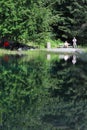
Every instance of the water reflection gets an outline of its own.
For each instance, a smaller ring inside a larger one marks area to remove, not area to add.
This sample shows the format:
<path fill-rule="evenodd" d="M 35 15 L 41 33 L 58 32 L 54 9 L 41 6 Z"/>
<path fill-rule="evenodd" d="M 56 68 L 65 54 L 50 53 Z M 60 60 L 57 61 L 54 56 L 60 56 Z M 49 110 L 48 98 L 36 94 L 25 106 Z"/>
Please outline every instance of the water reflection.
<path fill-rule="evenodd" d="M 61 59 L 65 59 L 63 60 L 67 61 L 71 59 L 73 64 L 76 64 L 77 60 L 77 56 L 75 55 L 68 55 L 64 54 L 66 55 L 62 54 L 64 55 L 59 55 L 60 60 Z"/>
<path fill-rule="evenodd" d="M 21 54 L 11 55 L 6 54 L 2 56 L 1 60 L 7 62 L 14 60 L 12 61 L 14 61 L 22 58 L 26 56 L 22 54 L 20 55 Z"/>
<path fill-rule="evenodd" d="M 47 60 L 50 60 L 51 58 L 51 54 L 47 54 Z"/>
<path fill-rule="evenodd" d="M 9 56 L 8 55 L 4 55 L 3 58 L 4 61 L 7 62 L 9 61 Z"/>
<path fill-rule="evenodd" d="M 68 60 L 70 56 L 68 55 L 64 55 L 64 60 L 67 61 Z"/>
<path fill-rule="evenodd" d="M 16 55 L 14 56 L 7 55 L 1 57 L 0 60 L 1 63 L 0 68 L 0 124 L 1 130 L 61 130 L 87 130 L 87 92 L 86 94 L 87 86 L 87 67 L 83 67 L 87 64 L 84 62 L 80 62 L 80 58 L 79 60 L 76 56 L 68 55 L 55 55 L 49 54 L 48 57 L 45 53 L 43 56 L 40 52 L 39 56 L 35 57 L 28 55 L 30 56 L 20 56 Z M 72 64 L 72 60 L 74 61 L 73 64 L 77 63 L 74 67 Z M 78 60 L 78 62 L 75 61 Z"/>
<path fill-rule="evenodd" d="M 73 55 L 72 62 L 74 65 L 76 62 L 76 55 Z"/>

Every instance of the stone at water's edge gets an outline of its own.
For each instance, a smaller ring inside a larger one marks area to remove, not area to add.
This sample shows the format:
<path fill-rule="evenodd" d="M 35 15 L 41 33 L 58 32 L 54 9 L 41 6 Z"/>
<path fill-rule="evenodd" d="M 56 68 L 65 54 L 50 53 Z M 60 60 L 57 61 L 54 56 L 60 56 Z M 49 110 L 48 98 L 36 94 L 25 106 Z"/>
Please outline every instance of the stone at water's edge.
<path fill-rule="evenodd" d="M 51 43 L 49 42 L 47 42 L 47 49 L 51 49 Z"/>

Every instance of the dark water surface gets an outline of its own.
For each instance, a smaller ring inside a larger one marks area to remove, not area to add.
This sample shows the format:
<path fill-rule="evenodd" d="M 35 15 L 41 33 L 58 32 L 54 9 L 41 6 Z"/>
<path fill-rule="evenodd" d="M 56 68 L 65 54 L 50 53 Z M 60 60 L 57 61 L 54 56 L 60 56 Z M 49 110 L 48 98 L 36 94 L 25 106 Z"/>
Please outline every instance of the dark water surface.
<path fill-rule="evenodd" d="M 87 62 L 78 58 L 76 55 L 71 56 L 73 55 L 55 54 L 50 54 L 40 53 L 37 55 L 27 55 L 29 56 L 18 55 L 14 56 L 10 55 L 5 55 L 1 57 L 0 58 L 0 130 L 87 130 L 87 66 Z"/>

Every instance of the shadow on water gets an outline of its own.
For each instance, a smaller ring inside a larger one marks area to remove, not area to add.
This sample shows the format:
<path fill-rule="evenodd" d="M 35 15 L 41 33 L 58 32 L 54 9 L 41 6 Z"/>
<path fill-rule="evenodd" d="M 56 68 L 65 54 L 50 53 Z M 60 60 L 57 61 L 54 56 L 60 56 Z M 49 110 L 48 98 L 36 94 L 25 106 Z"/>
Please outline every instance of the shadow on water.
<path fill-rule="evenodd" d="M 80 59 L 78 55 L 49 54 L 43 53 L 45 54 L 39 53 L 39 55 L 38 56 L 10 55 L 5 55 L 1 57 L 0 58 L 0 113 L 0 129 L 3 130 L 87 130 L 87 91 L 86 93 L 87 87 L 87 70 L 86 66 L 87 62 Z"/>

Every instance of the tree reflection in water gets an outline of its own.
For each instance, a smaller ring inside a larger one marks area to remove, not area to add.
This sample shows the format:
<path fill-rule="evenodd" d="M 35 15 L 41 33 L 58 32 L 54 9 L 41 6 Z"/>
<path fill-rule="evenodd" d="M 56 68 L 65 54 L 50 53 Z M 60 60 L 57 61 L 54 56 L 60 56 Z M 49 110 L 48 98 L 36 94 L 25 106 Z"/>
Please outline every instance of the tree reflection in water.
<path fill-rule="evenodd" d="M 50 60 L 47 60 L 46 54 L 42 55 L 41 53 L 37 57 L 9 56 L 7 57 L 5 61 L 3 57 L 0 58 L 1 65 L 0 68 L 1 75 L 0 76 L 0 126 L 2 130 L 14 130 L 12 129 L 19 130 L 65 130 L 86 130 L 87 128 L 87 92 L 86 94 L 87 86 L 87 68 L 85 67 L 87 63 L 85 62 L 81 62 L 77 56 L 77 61 L 75 65 L 73 67 L 72 62 L 73 56 L 68 57 L 67 61 L 64 60 L 64 56 L 63 58 L 58 57 L 58 55 L 52 55 L 51 53 Z M 76 60 L 76 57 L 74 57 L 74 60 Z"/>

